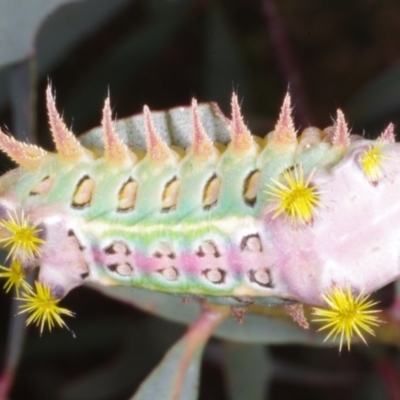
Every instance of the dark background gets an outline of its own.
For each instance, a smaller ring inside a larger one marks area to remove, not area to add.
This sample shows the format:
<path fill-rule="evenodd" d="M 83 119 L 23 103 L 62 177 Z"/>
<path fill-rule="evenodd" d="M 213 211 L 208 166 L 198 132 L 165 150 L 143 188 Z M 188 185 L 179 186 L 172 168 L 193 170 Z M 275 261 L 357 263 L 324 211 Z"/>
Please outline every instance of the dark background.
<path fill-rule="evenodd" d="M 104 98 L 110 90 L 114 115 L 120 118 L 140 112 L 144 103 L 154 110 L 189 104 L 193 96 L 200 101 L 216 101 L 228 116 L 231 91 L 238 91 L 246 121 L 255 134 L 264 135 L 273 128 L 286 89 L 292 93 L 295 118 L 299 130 L 312 124 L 323 128 L 331 124 L 337 108 L 343 109 L 353 131 L 373 138 L 391 121 L 398 125 L 400 112 L 400 2 L 392 0 L 241 0 L 153 0 L 121 1 L 121 5 L 87 32 L 81 28 L 96 16 L 103 1 L 92 0 L 67 5 L 49 15 L 39 27 L 33 52 L 28 59 L 5 65 L 0 72 L 0 121 L 20 138 L 37 142 L 47 149 L 53 149 L 47 128 L 44 93 L 49 78 L 57 94 L 57 104 L 67 123 L 78 135 L 99 124 Z M 10 399 L 68 399 L 121 400 L 128 399 L 170 346 L 183 334 L 185 328 L 151 316 L 109 299 L 89 289 L 79 287 L 62 302 L 64 306 L 75 311 L 78 317 L 68 324 L 78 337 L 73 340 L 70 332 L 58 330 L 40 337 L 37 329 L 30 327 Z M 399 357 L 397 348 L 371 344 L 370 348 L 356 346 L 349 355 L 345 350 L 339 357 L 336 348 L 317 348 L 291 345 L 266 347 L 262 349 L 271 362 L 271 379 L 265 381 L 265 399 L 384 399 L 400 399 L 398 372 Z M 223 367 L 220 341 L 214 339 L 206 350 L 199 397 L 204 400 L 245 399 L 231 393 Z M 5 353 L 12 295 L 1 295 L 0 338 Z M 8 170 L 11 165 L 4 156 L 1 161 L 2 170 Z M 76 36 L 67 47 L 63 42 L 73 32 Z M 389 287 L 388 303 L 394 291 Z M 26 108 L 26 101 L 34 106 Z"/>

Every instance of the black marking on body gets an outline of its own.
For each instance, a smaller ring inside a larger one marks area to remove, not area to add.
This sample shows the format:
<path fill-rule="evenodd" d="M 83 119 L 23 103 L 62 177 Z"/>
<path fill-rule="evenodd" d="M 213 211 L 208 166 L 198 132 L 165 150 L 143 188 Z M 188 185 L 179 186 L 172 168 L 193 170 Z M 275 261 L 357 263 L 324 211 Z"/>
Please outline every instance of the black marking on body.
<path fill-rule="evenodd" d="M 295 170 L 296 169 L 299 167 L 298 164 L 293 164 L 295 165 L 292 165 L 288 167 L 283 170 L 282 174 L 286 172 L 289 173 L 293 173 Z"/>
<path fill-rule="evenodd" d="M 219 268 L 208 268 L 202 271 L 202 272 L 205 277 L 212 283 L 217 284 L 221 284 L 225 282 L 226 273 L 227 272 Z"/>
<path fill-rule="evenodd" d="M 84 273 L 80 273 L 82 274 L 80 275 L 83 280 L 89 277 L 89 271 L 88 271 Z"/>
<path fill-rule="evenodd" d="M 253 207 L 255 206 L 257 200 L 257 196 L 259 184 L 261 176 L 261 174 L 260 170 L 255 170 L 251 172 L 250 172 L 248 176 L 246 178 L 244 182 L 242 195 L 245 202 L 248 206 Z"/>
<path fill-rule="evenodd" d="M 130 255 L 132 253 L 131 252 L 128 246 L 124 243 L 120 241 L 115 241 L 117 242 L 114 242 L 103 250 L 107 254 L 113 255 L 114 254 L 120 254 L 122 253 L 126 255 Z"/>
<path fill-rule="evenodd" d="M 208 210 L 210 209 L 217 204 L 218 200 L 221 182 L 221 179 L 215 174 L 213 174 L 207 182 L 204 188 L 203 193 L 203 208 L 204 210 Z"/>
<path fill-rule="evenodd" d="M 78 241 L 77 237 L 75 233 L 72 229 L 69 229 L 67 233 L 67 234 L 69 237 L 73 237 L 75 239 L 77 246 L 81 252 L 82 251 L 86 248 Z"/>
<path fill-rule="evenodd" d="M 71 206 L 77 209 L 82 209 L 90 205 L 92 198 L 94 187 L 94 180 L 87 175 L 84 175 L 79 181 L 74 192 L 72 201 Z"/>
<path fill-rule="evenodd" d="M 108 264 L 106 267 L 112 272 L 118 273 L 119 275 L 124 276 L 129 276 L 133 273 L 133 269 L 130 263 L 125 262 L 123 263 L 118 263 Z"/>
<path fill-rule="evenodd" d="M 161 211 L 164 212 L 168 212 L 176 209 L 177 203 L 178 198 L 181 184 L 179 179 L 175 176 L 171 179 L 171 180 L 167 182 L 164 188 L 162 195 L 162 206 Z"/>
<path fill-rule="evenodd" d="M 248 274 L 250 282 L 256 283 L 257 284 L 263 287 L 269 288 L 273 288 L 273 284 L 271 278 L 269 269 L 265 268 L 261 268 L 256 270 L 252 269 L 248 272 Z"/>
<path fill-rule="evenodd" d="M 219 258 L 221 255 L 219 251 L 218 250 L 217 246 L 213 241 L 209 240 L 204 242 L 200 247 L 199 245 L 199 250 L 195 254 L 199 257 L 204 257 L 208 255 L 214 256 L 215 258 Z"/>
<path fill-rule="evenodd" d="M 262 243 L 259 234 L 255 233 L 257 234 L 252 234 L 244 236 L 241 241 L 240 245 L 240 249 L 243 251 L 248 250 L 246 251 L 257 252 L 262 252 L 263 250 Z"/>
<path fill-rule="evenodd" d="M 29 194 L 30 196 L 41 195 L 48 193 L 52 185 L 52 181 L 50 177 L 51 176 L 47 176 L 44 178 L 34 186 L 31 190 Z"/>
<path fill-rule="evenodd" d="M 162 253 L 158 251 L 157 251 L 152 255 L 157 258 L 161 258 L 165 256 L 172 259 L 175 259 L 176 257 L 175 253 L 165 254 Z"/>
<path fill-rule="evenodd" d="M 176 255 L 172 250 L 169 244 L 165 242 L 160 242 L 162 243 L 159 243 L 157 251 L 156 250 L 153 254 L 154 257 L 158 258 L 167 257 L 171 259 L 175 259 L 176 257 Z"/>
<path fill-rule="evenodd" d="M 124 212 L 134 210 L 136 203 L 137 194 L 138 186 L 137 182 L 130 177 L 122 186 L 118 194 L 118 203 L 117 212 Z"/>
<path fill-rule="evenodd" d="M 115 263 L 113 264 L 108 264 L 107 267 L 110 271 L 115 272 L 116 272 L 116 270 L 119 264 Z"/>

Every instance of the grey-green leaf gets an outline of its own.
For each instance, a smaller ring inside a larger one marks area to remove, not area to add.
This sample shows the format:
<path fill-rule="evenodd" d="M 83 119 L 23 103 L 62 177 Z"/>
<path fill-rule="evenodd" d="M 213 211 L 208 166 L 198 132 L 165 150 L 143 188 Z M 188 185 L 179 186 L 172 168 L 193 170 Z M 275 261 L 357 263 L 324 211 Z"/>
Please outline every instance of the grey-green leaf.
<path fill-rule="evenodd" d="M 244 343 L 255 343 L 278 344 L 290 343 L 293 344 L 307 344 L 317 346 L 322 345 L 323 335 L 314 333 L 312 330 L 304 330 L 292 321 L 277 317 L 270 317 L 262 315 L 246 314 L 243 323 L 239 324 L 233 317 L 226 320 L 215 331 L 214 336 L 224 339 L 232 340 Z M 125 287 L 108 287 L 93 285 L 91 287 L 108 296 L 132 305 L 138 308 L 169 320 L 185 324 L 192 324 L 199 314 L 200 310 L 200 305 L 196 300 L 192 300 L 188 303 L 183 304 L 180 298 L 172 295 L 133 288 Z"/>
<path fill-rule="evenodd" d="M 198 388 L 199 373 L 201 362 L 201 358 L 204 347 L 200 346 L 191 358 L 183 375 L 180 367 L 185 357 L 187 349 L 187 336 L 184 336 L 180 341 L 171 348 L 162 361 L 144 382 L 143 382 L 138 391 L 130 400 L 152 400 L 156 399 L 171 400 L 197 400 Z M 179 395 L 176 391 L 179 384 Z"/>
<path fill-rule="evenodd" d="M 55 9 L 64 4 L 78 1 L 80 0 L 37 0 L 33 1 L 19 0 L 4 0 L 0 2 L 0 66 L 20 61 L 28 57 L 34 53 L 34 39 L 37 31 L 40 25 Z"/>
<path fill-rule="evenodd" d="M 258 345 L 245 345 L 228 342 L 224 346 L 224 353 L 225 369 L 230 400 L 267 400 L 267 394 L 272 372 L 272 360 L 267 350 L 266 346 Z"/>

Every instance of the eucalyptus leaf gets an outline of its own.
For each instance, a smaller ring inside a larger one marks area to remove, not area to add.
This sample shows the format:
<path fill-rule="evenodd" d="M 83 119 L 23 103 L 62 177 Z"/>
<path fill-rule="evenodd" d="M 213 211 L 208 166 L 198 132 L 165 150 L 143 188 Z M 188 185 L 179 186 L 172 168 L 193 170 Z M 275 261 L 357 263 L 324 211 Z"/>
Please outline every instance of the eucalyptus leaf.
<path fill-rule="evenodd" d="M 131 400 L 151 400 L 155 399 L 172 400 L 196 400 L 198 392 L 201 358 L 205 346 L 213 331 L 227 316 L 226 310 L 221 308 L 216 308 L 212 309 L 204 309 L 199 317 L 182 338 L 171 348 L 158 366 L 153 371 L 147 379 L 143 382 L 138 391 Z"/>
<path fill-rule="evenodd" d="M 238 342 L 247 343 L 284 344 L 286 343 L 297 344 L 321 345 L 324 337 L 325 336 L 317 334 L 310 330 L 304 330 L 291 320 L 277 316 L 269 316 L 247 313 L 244 318 L 244 322 L 240 324 L 232 317 L 224 321 L 215 331 L 214 336 L 224 339 L 233 340 Z M 138 308 L 169 320 L 185 324 L 192 324 L 199 314 L 200 310 L 200 306 L 197 301 L 193 300 L 188 303 L 183 304 L 181 299 L 177 296 L 135 288 L 123 287 L 108 287 L 93 285 L 89 285 L 93 288 L 108 296 L 129 304 Z"/>
<path fill-rule="evenodd" d="M 147 379 L 143 382 L 138 391 L 130 400 L 152 400 L 156 399 L 171 400 L 196 400 L 198 395 L 199 375 L 202 354 L 204 348 L 201 346 L 190 359 L 183 377 L 182 385 L 179 397 L 174 396 L 176 386 L 176 382 L 180 380 L 182 372 L 180 366 L 185 356 L 187 349 L 187 337 L 183 337 L 180 341 L 171 348 L 162 361 Z"/>
<path fill-rule="evenodd" d="M 230 400 L 267 400 L 267 395 L 272 373 L 272 360 L 266 347 L 261 345 L 245 345 L 227 342 L 224 346 L 224 356 L 227 385 L 230 396 Z"/>
<path fill-rule="evenodd" d="M 81 0 L 37 0 L 33 1 L 19 0 L 2 0 L 0 3 L 0 67 L 23 60 L 24 59 L 30 57 L 34 54 L 34 40 L 39 27 L 44 20 L 61 5 Z"/>
<path fill-rule="evenodd" d="M 92 33 L 108 20 L 112 18 L 119 10 L 131 2 L 131 0 L 91 0 L 76 0 L 64 6 L 59 7 L 51 14 L 41 20 L 32 34 L 29 47 L 31 51 L 27 54 L 22 53 L 22 57 L 13 60 L 13 62 L 19 62 L 32 54 L 33 49 L 35 49 L 35 62 L 39 79 L 47 77 L 51 69 L 79 42 Z M 7 57 L 2 60 L 1 55 L 18 50 L 11 48 L 14 42 L 8 42 L 3 46 L 4 37 L 0 36 L 0 76 L 0 108 L 4 106 L 9 97 L 11 101 L 20 101 L 14 96 L 8 94 L 9 76 L 13 75 L 12 66 L 1 68 L 9 62 Z M 5 14 L 0 14 L 0 32 L 2 25 L 4 29 L 12 30 L 6 34 L 20 36 L 21 28 L 16 24 L 9 24 L 3 20 Z M 3 0 L 0 4 L 0 9 L 7 5 L 10 13 L 16 3 L 11 0 Z M 37 4 L 41 2 L 24 2 L 30 4 Z"/>

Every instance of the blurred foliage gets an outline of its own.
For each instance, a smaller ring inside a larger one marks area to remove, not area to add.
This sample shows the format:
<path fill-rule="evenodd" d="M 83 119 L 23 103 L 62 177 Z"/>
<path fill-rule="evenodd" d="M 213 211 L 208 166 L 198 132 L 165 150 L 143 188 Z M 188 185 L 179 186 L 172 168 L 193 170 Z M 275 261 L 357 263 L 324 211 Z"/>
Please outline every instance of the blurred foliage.
<path fill-rule="evenodd" d="M 262 135 L 271 130 L 287 87 L 293 92 L 296 118 L 302 128 L 308 123 L 323 127 L 331 124 L 336 108 L 344 108 L 353 130 L 374 136 L 391 120 L 398 125 L 400 106 L 400 3 L 391 0 L 303 1 L 240 0 L 95 0 L 76 1 L 60 0 L 2 0 L 0 4 L 0 121 L 18 136 L 51 148 L 44 105 L 44 91 L 49 78 L 57 92 L 57 103 L 68 123 L 78 135 L 99 124 L 103 101 L 109 90 L 115 115 L 119 118 L 140 112 L 144 103 L 155 109 L 164 109 L 186 104 L 195 96 L 201 101 L 217 101 L 224 112 L 228 113 L 231 91 L 238 90 L 246 119 L 253 132 Z M 4 366 L 18 362 L 17 348 L 23 351 L 9 399 L 117 400 L 155 398 L 145 394 L 144 385 L 136 398 L 132 396 L 151 371 L 164 387 L 185 353 L 185 325 L 194 322 L 201 311 L 198 303 L 181 304 L 178 298 L 136 290 L 99 288 L 78 288 L 62 302 L 77 313 L 77 318 L 69 322 L 72 332 L 57 330 L 40 338 L 37 329 L 28 328 L 25 345 L 22 336 L 16 335 L 22 320 L 12 318 L 10 323 L 12 296 L 2 296 L 0 335 Z M 257 309 L 245 316 L 242 326 L 230 318 L 216 330 L 216 337 L 205 347 L 203 363 L 200 367 L 201 348 L 192 361 L 194 376 L 200 372 L 199 398 L 204 400 L 283 399 L 400 399 L 398 322 L 400 318 L 398 290 L 392 285 L 377 293 L 389 324 L 368 347 L 355 346 L 350 354 L 345 351 L 338 357 L 337 348 L 320 347 L 322 336 L 301 330 L 279 308 Z M 12 166 L 5 157 L 0 157 L 3 172 Z M 0 384 L 0 396 L 8 382 L 4 374 Z M 13 341 L 7 342 L 7 325 L 12 333 Z M 158 383 L 149 379 L 147 387 L 156 387 Z"/>

